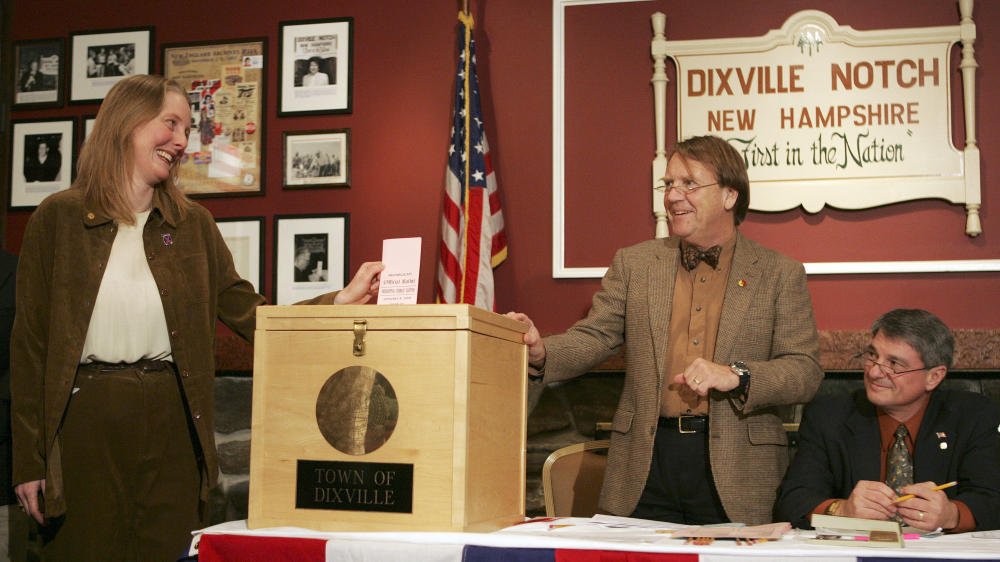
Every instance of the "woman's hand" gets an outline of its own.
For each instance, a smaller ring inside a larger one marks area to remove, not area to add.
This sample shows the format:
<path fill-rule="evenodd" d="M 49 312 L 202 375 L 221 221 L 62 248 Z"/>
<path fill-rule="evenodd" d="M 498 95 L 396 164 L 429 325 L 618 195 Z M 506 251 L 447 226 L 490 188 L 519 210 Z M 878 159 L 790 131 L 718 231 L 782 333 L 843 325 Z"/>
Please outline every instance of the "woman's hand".
<path fill-rule="evenodd" d="M 40 524 L 45 525 L 42 498 L 44 497 L 46 480 L 42 479 L 19 484 L 15 487 L 15 491 L 20 507 L 30 516 Z"/>
<path fill-rule="evenodd" d="M 354 277 L 346 287 L 337 294 L 334 300 L 334 304 L 344 305 L 349 304 L 364 304 L 378 295 L 380 284 L 380 273 L 386 268 L 382 262 L 365 262 L 359 268 Z"/>

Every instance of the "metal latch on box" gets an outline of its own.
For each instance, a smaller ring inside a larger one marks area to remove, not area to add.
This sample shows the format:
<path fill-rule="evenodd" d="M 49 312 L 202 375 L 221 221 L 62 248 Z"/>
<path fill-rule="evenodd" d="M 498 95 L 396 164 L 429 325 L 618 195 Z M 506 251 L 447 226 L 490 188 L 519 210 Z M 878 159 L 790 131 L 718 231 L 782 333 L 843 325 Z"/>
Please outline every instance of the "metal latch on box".
<path fill-rule="evenodd" d="M 366 320 L 355 320 L 353 326 L 354 333 L 353 354 L 355 356 L 363 356 L 365 353 L 365 343 L 364 339 L 367 331 L 367 324 Z"/>

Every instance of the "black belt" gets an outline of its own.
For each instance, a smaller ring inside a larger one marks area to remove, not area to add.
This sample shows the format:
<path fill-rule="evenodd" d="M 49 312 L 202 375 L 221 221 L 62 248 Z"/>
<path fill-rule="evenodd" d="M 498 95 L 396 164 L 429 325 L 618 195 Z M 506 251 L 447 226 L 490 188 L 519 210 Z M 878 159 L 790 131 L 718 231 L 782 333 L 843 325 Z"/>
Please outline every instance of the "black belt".
<path fill-rule="evenodd" d="M 133 363 L 112 363 L 96 361 L 79 365 L 79 369 L 84 370 L 91 371 L 110 372 L 128 369 L 136 369 L 145 372 L 155 372 L 171 370 L 175 364 L 169 361 L 144 359 Z"/>
<path fill-rule="evenodd" d="M 679 417 L 660 417 L 658 420 L 658 426 L 669 430 L 674 430 L 680 433 L 700 433 L 707 432 L 708 428 L 708 416 L 681 416 Z"/>

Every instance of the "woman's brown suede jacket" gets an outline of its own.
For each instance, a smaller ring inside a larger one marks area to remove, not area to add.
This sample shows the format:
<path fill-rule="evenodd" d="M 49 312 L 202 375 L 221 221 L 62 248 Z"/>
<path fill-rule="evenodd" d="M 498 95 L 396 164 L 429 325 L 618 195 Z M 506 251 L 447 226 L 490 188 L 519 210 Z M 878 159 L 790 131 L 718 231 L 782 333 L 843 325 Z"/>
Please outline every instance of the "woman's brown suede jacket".
<path fill-rule="evenodd" d="M 54 517 L 65 513 L 58 432 L 69 401 L 93 307 L 117 229 L 113 220 L 85 206 L 81 191 L 72 189 L 49 196 L 34 212 L 27 225 L 17 273 L 17 310 L 11 345 L 11 369 L 13 468 L 14 484 L 46 478 L 46 517 Z M 191 206 L 182 220 L 174 203 L 157 191 L 143 233 L 145 252 L 163 304 L 175 362 L 203 457 L 202 499 L 216 482 L 218 470 L 214 433 L 214 352 L 217 318 L 252 342 L 256 307 L 266 300 L 235 272 L 232 257 L 209 212 L 198 204 Z"/>

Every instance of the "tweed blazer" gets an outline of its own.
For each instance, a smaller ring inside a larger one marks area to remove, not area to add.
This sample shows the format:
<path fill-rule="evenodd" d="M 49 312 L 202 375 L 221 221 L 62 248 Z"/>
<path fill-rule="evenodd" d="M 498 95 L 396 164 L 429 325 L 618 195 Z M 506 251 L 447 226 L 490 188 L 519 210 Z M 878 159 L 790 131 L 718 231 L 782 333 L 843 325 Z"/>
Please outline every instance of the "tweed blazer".
<path fill-rule="evenodd" d="M 777 489 L 788 463 L 787 440 L 777 406 L 810 401 L 824 376 L 818 362 L 818 337 L 804 269 L 800 263 L 737 234 L 731 270 L 727 282 L 713 361 L 724 365 L 743 360 L 752 372 L 746 402 L 714 390 L 709 396 L 710 462 L 716 487 L 730 520 L 757 525 L 770 521 Z M 612 435 L 600 506 L 613 514 L 627 516 L 634 511 L 648 478 L 659 413 L 660 390 L 678 373 L 668 373 L 668 335 L 675 278 L 680 264 L 680 238 L 673 237 L 645 242 L 618 250 L 586 317 L 563 334 L 545 338 L 546 358 L 544 383 L 567 379 L 588 371 L 625 345 L 626 373 L 623 391 L 612 424 Z"/>
<path fill-rule="evenodd" d="M 879 481 L 881 473 L 880 438 L 876 408 L 868 400 L 864 388 L 850 395 L 843 394 L 818 398 L 807 406 L 801 423 L 798 452 L 782 483 L 775 511 L 776 517 L 802 528 L 809 528 L 808 515 L 822 502 L 831 498 L 847 498 L 860 480 Z M 976 530 L 1000 530 L 1000 405 L 982 395 L 966 391 L 937 389 L 933 391 L 914 441 L 913 465 L 915 482 L 933 481 L 938 484 L 957 480 L 960 484 L 944 491 L 950 499 L 963 501 L 976 519 Z"/>

